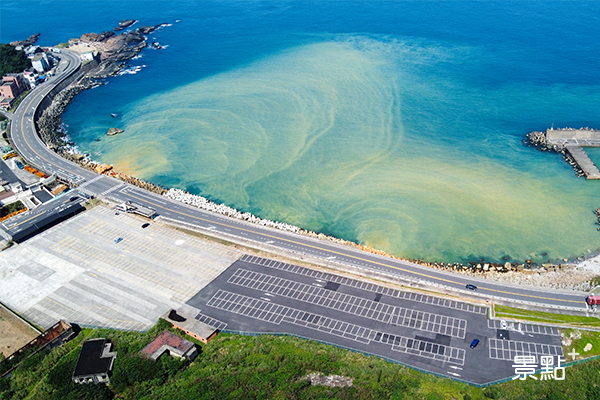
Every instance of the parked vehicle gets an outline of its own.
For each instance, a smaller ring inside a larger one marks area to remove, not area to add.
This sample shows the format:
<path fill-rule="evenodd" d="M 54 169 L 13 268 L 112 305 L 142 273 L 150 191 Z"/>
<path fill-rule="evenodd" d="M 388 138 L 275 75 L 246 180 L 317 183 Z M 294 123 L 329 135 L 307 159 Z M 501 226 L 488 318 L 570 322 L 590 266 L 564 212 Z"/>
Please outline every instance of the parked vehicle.
<path fill-rule="evenodd" d="M 600 295 L 591 295 L 587 297 L 586 296 L 585 300 L 587 304 L 591 306 L 594 305 L 600 305 Z"/>
<path fill-rule="evenodd" d="M 118 237 L 120 238 L 115 239 L 115 243 L 119 243 L 124 239 L 122 237 Z"/>
<path fill-rule="evenodd" d="M 479 343 L 480 342 L 479 339 L 474 339 L 471 344 L 470 347 L 470 348 L 475 349 Z"/>

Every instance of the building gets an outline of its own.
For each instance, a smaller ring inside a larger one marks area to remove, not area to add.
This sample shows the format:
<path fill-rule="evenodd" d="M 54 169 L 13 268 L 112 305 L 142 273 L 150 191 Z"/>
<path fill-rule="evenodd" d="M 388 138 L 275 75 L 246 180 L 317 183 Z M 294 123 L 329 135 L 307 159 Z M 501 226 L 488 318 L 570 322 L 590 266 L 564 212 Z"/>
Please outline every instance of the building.
<path fill-rule="evenodd" d="M 2 84 L 10 83 L 14 85 L 17 89 L 18 95 L 14 96 L 15 98 L 22 93 L 29 89 L 28 83 L 23 74 L 18 74 L 12 73 L 10 74 L 6 74 L 2 79 Z"/>
<path fill-rule="evenodd" d="M 94 60 L 95 55 L 92 51 L 88 51 L 88 52 L 81 53 L 81 55 L 80 55 L 83 62 L 90 61 Z"/>
<path fill-rule="evenodd" d="M 180 329 L 190 336 L 204 343 L 208 343 L 218 332 L 216 328 L 205 323 L 189 317 L 180 312 L 174 310 L 170 310 L 161 317 L 170 323 L 175 327 Z"/>
<path fill-rule="evenodd" d="M 111 344 L 109 340 L 101 338 L 84 341 L 72 378 L 75 383 L 108 383 L 112 372 L 114 362 L 118 352 L 111 352 Z"/>
<path fill-rule="evenodd" d="M 35 70 L 39 73 L 43 73 L 51 68 L 47 57 L 45 53 L 36 53 L 33 58 L 32 61 L 32 65 Z"/>
<path fill-rule="evenodd" d="M 19 97 L 20 93 L 18 85 L 14 82 L 9 81 L 5 82 L 3 81 L 2 85 L 0 87 L 0 96 L 6 98 L 13 98 Z"/>
<path fill-rule="evenodd" d="M 35 73 L 30 71 L 27 71 L 23 73 L 23 77 L 26 82 L 30 88 L 34 88 L 36 86 L 37 82 L 37 77 Z"/>
<path fill-rule="evenodd" d="M 198 354 L 197 348 L 195 344 L 185 339 L 166 330 L 164 330 L 161 334 L 145 347 L 141 352 L 144 355 L 156 361 L 165 353 L 180 358 L 186 358 L 192 361 Z"/>
<path fill-rule="evenodd" d="M 15 98 L 7 97 L 0 96 L 0 108 L 4 109 L 5 110 L 9 110 L 15 100 Z"/>

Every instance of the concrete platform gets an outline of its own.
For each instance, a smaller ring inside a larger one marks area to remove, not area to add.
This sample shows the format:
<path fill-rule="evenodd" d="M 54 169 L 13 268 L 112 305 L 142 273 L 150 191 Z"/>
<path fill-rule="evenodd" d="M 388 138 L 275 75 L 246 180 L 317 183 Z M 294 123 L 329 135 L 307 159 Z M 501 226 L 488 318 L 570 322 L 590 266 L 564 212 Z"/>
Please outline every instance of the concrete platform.
<path fill-rule="evenodd" d="M 242 255 L 225 247 L 203 241 L 153 224 L 145 228 L 140 227 L 148 221 L 121 213 L 117 214 L 107 207 L 100 206 L 75 217 L 19 245 L 14 246 L 0 253 L 0 301 L 43 328 L 49 327 L 61 318 L 83 326 L 100 327 L 128 330 L 145 330 L 152 326 L 162 314 L 173 308 L 177 309 L 216 277 Z M 114 241 L 119 237 L 124 238 L 118 244 Z"/>

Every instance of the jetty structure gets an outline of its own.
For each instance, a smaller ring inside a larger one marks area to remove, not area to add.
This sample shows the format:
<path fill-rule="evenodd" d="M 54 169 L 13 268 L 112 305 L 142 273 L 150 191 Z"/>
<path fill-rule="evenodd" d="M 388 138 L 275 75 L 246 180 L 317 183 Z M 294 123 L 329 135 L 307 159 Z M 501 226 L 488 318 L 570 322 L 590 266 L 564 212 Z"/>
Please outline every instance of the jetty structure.
<path fill-rule="evenodd" d="M 585 151 L 585 147 L 600 147 L 600 130 L 588 128 L 581 128 L 577 129 L 569 128 L 554 129 L 553 127 L 543 132 L 535 131 L 527 134 L 528 142 L 543 151 L 552 151 L 560 153 L 564 156 L 565 160 L 571 164 L 579 175 L 591 180 L 596 180 L 600 179 L 600 171 L 589 157 Z"/>

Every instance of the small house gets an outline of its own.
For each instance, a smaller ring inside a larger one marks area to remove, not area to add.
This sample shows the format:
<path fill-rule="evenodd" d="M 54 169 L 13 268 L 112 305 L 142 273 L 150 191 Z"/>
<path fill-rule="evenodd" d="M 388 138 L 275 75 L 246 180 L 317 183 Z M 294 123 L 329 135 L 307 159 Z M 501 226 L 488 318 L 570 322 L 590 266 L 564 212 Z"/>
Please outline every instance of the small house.
<path fill-rule="evenodd" d="M 84 342 L 78 359 L 72 379 L 76 383 L 108 383 L 113 367 L 114 362 L 118 352 L 111 352 L 111 342 L 103 338 L 91 339 Z"/>
<path fill-rule="evenodd" d="M 166 330 L 165 330 L 140 352 L 144 355 L 156 361 L 165 353 L 180 358 L 185 358 L 191 361 L 198 355 L 197 348 L 195 344 L 181 337 Z"/>
<path fill-rule="evenodd" d="M 217 328 L 183 314 L 181 311 L 171 310 L 162 316 L 162 318 L 171 323 L 175 327 L 180 329 L 188 335 L 204 343 L 208 343 L 218 332 Z"/>

